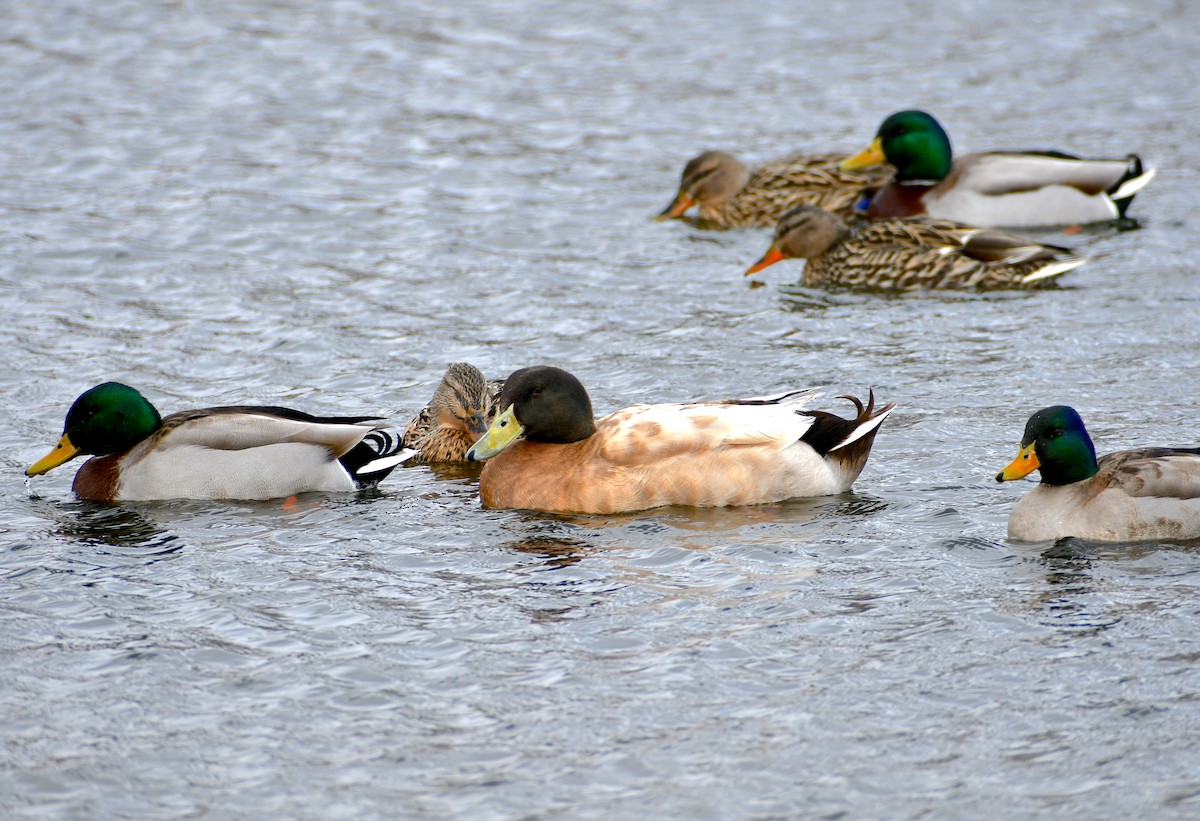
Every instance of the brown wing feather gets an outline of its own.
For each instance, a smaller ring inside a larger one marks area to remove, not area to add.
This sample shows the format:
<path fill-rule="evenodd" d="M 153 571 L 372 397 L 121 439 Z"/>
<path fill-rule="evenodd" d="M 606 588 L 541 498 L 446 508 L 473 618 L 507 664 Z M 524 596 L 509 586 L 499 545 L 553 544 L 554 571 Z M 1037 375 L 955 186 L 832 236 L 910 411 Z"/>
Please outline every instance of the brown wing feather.
<path fill-rule="evenodd" d="M 800 154 L 768 163 L 754 171 L 745 187 L 723 206 L 700 213 L 704 227 L 772 227 L 783 213 L 799 205 L 814 205 L 837 213 L 844 218 L 851 218 L 858 202 L 889 179 L 894 170 L 891 166 L 882 166 L 856 171 L 841 170 L 840 164 L 848 154 Z"/>

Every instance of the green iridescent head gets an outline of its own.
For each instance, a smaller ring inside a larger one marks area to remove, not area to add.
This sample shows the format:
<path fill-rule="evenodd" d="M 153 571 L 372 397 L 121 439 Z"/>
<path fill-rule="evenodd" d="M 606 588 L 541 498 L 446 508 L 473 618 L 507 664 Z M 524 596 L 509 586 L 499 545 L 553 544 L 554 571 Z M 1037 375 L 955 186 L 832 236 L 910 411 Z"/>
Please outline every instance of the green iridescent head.
<path fill-rule="evenodd" d="M 1021 443 L 1021 450 L 1016 459 L 997 476 L 998 481 L 1022 478 L 1036 468 L 1040 471 L 1042 484 L 1063 485 L 1085 480 L 1096 474 L 1098 470 L 1094 446 L 1078 413 L 1070 406 L 1052 406 L 1034 413 L 1028 420 Z"/>
<path fill-rule="evenodd" d="M 910 110 L 895 113 L 888 117 L 879 128 L 876 137 L 885 159 L 896 168 L 896 178 L 898 182 L 925 180 L 940 181 L 950 173 L 952 158 L 952 150 L 948 136 L 936 119 L 924 111 Z"/>
<path fill-rule="evenodd" d="M 119 383 L 107 382 L 88 390 L 77 399 L 67 414 L 62 438 L 53 450 L 26 471 L 28 475 L 40 475 L 80 454 L 104 456 L 124 452 L 155 432 L 161 426 L 161 415 L 137 390 Z"/>

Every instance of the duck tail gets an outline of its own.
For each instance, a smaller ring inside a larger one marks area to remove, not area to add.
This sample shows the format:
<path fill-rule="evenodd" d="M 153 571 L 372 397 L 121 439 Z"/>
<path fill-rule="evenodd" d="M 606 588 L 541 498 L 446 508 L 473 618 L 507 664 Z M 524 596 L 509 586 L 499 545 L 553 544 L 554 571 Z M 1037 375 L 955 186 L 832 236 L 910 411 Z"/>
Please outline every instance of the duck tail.
<path fill-rule="evenodd" d="M 801 439 L 810 445 L 818 454 L 837 465 L 846 479 L 846 488 L 860 474 L 866 463 L 876 435 L 882 423 L 895 408 L 895 403 L 890 403 L 877 411 L 872 388 L 865 406 L 857 397 L 849 395 L 838 396 L 853 402 L 858 412 L 855 418 L 847 419 L 822 411 L 802 412 L 813 417 L 813 424 Z"/>
<path fill-rule="evenodd" d="M 1119 216 L 1123 217 L 1135 195 L 1151 181 L 1156 173 L 1155 169 L 1144 170 L 1140 156 L 1131 153 L 1127 158 L 1128 166 L 1124 175 L 1110 186 L 1107 193 L 1117 207 Z"/>
<path fill-rule="evenodd" d="M 361 487 L 373 486 L 390 474 L 395 467 L 416 455 L 416 450 L 406 447 L 401 439 L 386 431 L 377 429 L 367 433 L 356 446 L 338 459 L 355 482 Z"/>
<path fill-rule="evenodd" d="M 1081 256 L 1074 255 L 1051 261 L 1021 278 L 1019 283 L 1023 285 L 1059 276 L 1084 264 L 1088 258 Z"/>
<path fill-rule="evenodd" d="M 861 440 L 865 437 L 869 437 L 867 445 L 868 450 L 876 432 L 884 420 L 896 408 L 895 403 L 891 403 L 875 412 L 873 389 L 869 389 L 869 395 L 868 402 L 865 407 L 859 398 L 847 394 L 838 396 L 852 402 L 858 410 L 858 416 L 853 420 L 849 420 L 853 427 L 843 440 L 839 442 L 830 449 L 832 451 L 841 449 Z"/>

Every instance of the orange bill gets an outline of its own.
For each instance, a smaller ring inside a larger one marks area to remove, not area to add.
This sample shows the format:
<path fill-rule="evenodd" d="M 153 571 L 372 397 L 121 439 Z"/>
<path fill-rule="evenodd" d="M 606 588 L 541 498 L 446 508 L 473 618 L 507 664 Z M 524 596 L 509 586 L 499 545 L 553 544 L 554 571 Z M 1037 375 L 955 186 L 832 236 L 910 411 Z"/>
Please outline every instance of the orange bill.
<path fill-rule="evenodd" d="M 1034 442 L 1021 449 L 1016 458 L 995 477 L 998 482 L 1021 479 L 1040 467 L 1040 463 L 1036 454 Z"/>
<path fill-rule="evenodd" d="M 745 271 L 745 276 L 749 276 L 769 266 L 786 258 L 784 254 L 773 243 L 761 259 Z"/>
<path fill-rule="evenodd" d="M 694 206 L 696 201 L 688 197 L 681 191 L 675 198 L 660 214 L 654 218 L 659 221 L 681 217 L 690 207 Z"/>

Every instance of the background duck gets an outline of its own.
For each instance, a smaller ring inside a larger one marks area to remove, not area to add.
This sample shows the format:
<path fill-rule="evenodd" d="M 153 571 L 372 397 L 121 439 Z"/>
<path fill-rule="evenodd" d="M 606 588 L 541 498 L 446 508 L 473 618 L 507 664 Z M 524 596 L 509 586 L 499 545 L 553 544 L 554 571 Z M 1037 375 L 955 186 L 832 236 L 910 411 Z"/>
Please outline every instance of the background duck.
<path fill-rule="evenodd" d="M 1200 538 L 1200 448 L 1141 448 L 1108 454 L 1097 461 L 1094 446 L 1077 412 L 1069 406 L 1053 406 L 1034 413 L 1027 422 L 1018 456 L 995 477 L 999 481 L 1019 479 L 1038 469 L 1042 479 L 1036 488 L 1017 502 L 1008 521 L 1008 537 L 1019 540 L 1046 541 L 1070 536 L 1099 541 L 1126 541 Z"/>
<path fill-rule="evenodd" d="M 681 218 L 691 207 L 699 205 L 697 225 L 710 228 L 767 227 L 774 225 L 779 215 L 800 204 L 816 205 L 839 213 L 848 218 L 854 215 L 855 206 L 866 196 L 890 178 L 892 169 L 885 167 L 851 171 L 842 167 L 846 154 L 802 154 L 774 161 L 758 168 L 752 173 L 736 158 L 724 151 L 706 151 L 689 161 L 683 169 L 679 190 L 675 198 L 655 219 Z"/>
<path fill-rule="evenodd" d="M 869 218 L 903 217 L 923 214 L 982 226 L 1023 228 L 1103 222 L 1123 217 L 1135 194 L 1153 178 L 1154 170 L 1144 171 L 1139 157 L 1133 153 L 1122 159 L 1086 159 L 1060 152 L 1004 151 L 967 154 L 953 159 L 950 141 L 942 126 L 927 112 L 912 110 L 895 113 L 883 122 L 869 148 L 843 162 L 843 169 L 864 169 L 886 161 L 895 167 L 894 177 L 876 192 L 865 212 Z"/>
<path fill-rule="evenodd" d="M 835 215 L 818 208 L 802 206 L 786 213 L 777 224 L 773 242 L 762 258 L 745 272 L 747 276 L 787 258 L 805 258 L 803 281 L 806 286 L 829 285 L 868 287 L 894 290 L 975 288 L 984 289 L 1036 287 L 1084 263 L 1085 258 L 1071 254 L 1069 249 L 1043 244 L 996 230 L 928 218 L 890 219 L 868 223 L 854 233 Z"/>
<path fill-rule="evenodd" d="M 865 465 L 878 428 L 895 406 L 875 410 L 873 392 L 866 406 L 850 396 L 859 412 L 853 420 L 803 408 L 820 394 L 801 390 L 759 399 L 632 406 L 595 421 L 589 396 L 577 378 L 556 367 L 536 366 L 511 373 L 498 400 L 500 412 L 485 435 L 472 448 L 467 457 L 487 461 L 479 480 L 484 507 L 601 514 L 608 514 L 667 505 L 716 506 L 761 504 L 797 497 L 835 494 L 848 490 Z"/>
<path fill-rule="evenodd" d="M 375 484 L 413 454 L 376 423 L 381 417 L 318 417 L 287 408 L 239 406 L 183 411 L 162 418 L 156 408 L 135 389 L 113 381 L 89 389 L 74 402 L 66 417 L 63 437 L 52 451 L 25 471 L 28 476 L 40 475 L 82 454 L 94 455 L 77 472 L 72 487 L 79 498 L 100 501 L 131 501 L 173 499 L 271 499 L 308 491 L 345 492 Z"/>
<path fill-rule="evenodd" d="M 405 445 L 418 451 L 411 463 L 466 462 L 466 452 L 486 430 L 495 414 L 495 401 L 505 381 L 499 380 L 487 381 L 479 369 L 467 363 L 455 363 L 449 366 L 429 403 L 408 424 L 403 435 Z"/>

